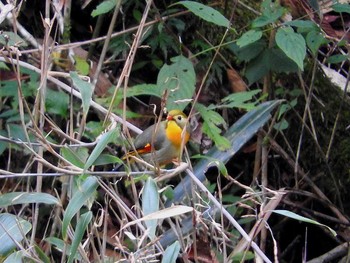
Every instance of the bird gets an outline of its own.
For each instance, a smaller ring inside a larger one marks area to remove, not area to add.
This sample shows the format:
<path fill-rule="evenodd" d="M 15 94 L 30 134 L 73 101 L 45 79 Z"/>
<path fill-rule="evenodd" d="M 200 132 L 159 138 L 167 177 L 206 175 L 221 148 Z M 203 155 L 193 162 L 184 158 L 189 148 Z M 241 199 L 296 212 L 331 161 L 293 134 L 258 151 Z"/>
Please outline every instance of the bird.
<path fill-rule="evenodd" d="M 125 160 L 130 156 L 139 156 L 146 162 L 159 166 L 163 166 L 177 160 L 180 156 L 184 147 L 190 138 L 190 126 L 188 123 L 188 117 L 181 110 L 176 109 L 169 111 L 169 112 L 165 120 L 161 121 L 158 125 L 157 123 L 150 126 L 135 138 L 132 148 L 127 152 L 123 158 Z"/>

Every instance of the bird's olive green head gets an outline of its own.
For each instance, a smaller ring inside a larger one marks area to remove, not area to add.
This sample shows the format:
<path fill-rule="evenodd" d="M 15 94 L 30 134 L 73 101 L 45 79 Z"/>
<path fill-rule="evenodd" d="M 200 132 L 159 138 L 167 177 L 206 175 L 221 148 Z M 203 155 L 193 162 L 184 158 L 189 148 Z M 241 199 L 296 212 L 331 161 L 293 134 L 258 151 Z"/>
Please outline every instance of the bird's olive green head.
<path fill-rule="evenodd" d="M 167 118 L 168 121 L 173 120 L 182 128 L 184 128 L 187 122 L 187 118 L 186 114 L 185 114 L 180 110 L 175 109 L 173 110 L 172 110 L 168 113 Z"/>

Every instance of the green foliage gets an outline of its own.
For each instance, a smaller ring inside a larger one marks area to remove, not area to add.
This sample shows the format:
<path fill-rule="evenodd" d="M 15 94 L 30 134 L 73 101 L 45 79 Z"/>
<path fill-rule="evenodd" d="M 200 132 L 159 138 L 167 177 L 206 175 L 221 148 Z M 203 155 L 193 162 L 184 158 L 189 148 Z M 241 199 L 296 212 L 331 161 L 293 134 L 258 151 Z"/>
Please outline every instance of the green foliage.
<path fill-rule="evenodd" d="M 335 236 L 338 234 L 331 228 L 326 225 L 320 223 L 316 221 L 299 215 L 293 212 L 285 210 L 273 210 L 274 213 L 300 221 L 307 223 L 318 225 L 326 228 Z"/>
<path fill-rule="evenodd" d="M 284 14 L 285 10 L 284 8 L 279 5 L 279 2 L 273 2 L 270 0 L 264 0 L 262 4 L 261 5 L 261 9 L 262 15 L 257 18 L 252 22 L 252 26 L 253 28 L 262 27 L 275 22 L 279 18 Z"/>
<path fill-rule="evenodd" d="M 46 108 L 49 113 L 61 116 L 65 118 L 66 118 L 68 114 L 69 96 L 68 94 L 62 91 L 56 91 L 51 89 L 47 89 L 46 98 Z"/>
<path fill-rule="evenodd" d="M 201 104 L 197 103 L 196 108 L 202 117 L 203 118 L 203 122 L 202 131 L 209 136 L 209 138 L 213 140 L 216 146 L 221 150 L 225 150 L 231 147 L 229 142 L 225 137 L 221 136 L 222 129 L 217 126 L 222 126 L 227 124 L 220 114 L 212 110 L 209 110 L 208 108 Z"/>
<path fill-rule="evenodd" d="M 109 12 L 116 6 L 117 0 L 106 0 L 101 3 L 92 11 L 91 16 L 94 17 L 98 16 L 102 14 L 108 13 Z"/>
<path fill-rule="evenodd" d="M 181 1 L 176 4 L 180 4 L 184 6 L 193 13 L 204 20 L 219 26 L 227 27 L 228 28 L 230 23 L 229 20 L 216 10 L 206 5 L 197 2 L 191 1 Z"/>
<path fill-rule="evenodd" d="M 63 240 L 55 237 L 49 237 L 45 239 L 45 241 L 54 246 L 59 251 L 63 251 L 67 254 L 65 255 L 70 255 L 71 250 L 71 246 L 70 244 L 66 244 Z M 79 253 L 75 253 L 75 260 L 82 260 L 81 256 Z"/>
<path fill-rule="evenodd" d="M 3 46 L 10 46 L 23 47 L 27 47 L 27 43 L 21 37 L 14 33 L 9 31 L 2 31 L 0 35 L 0 44 Z"/>
<path fill-rule="evenodd" d="M 180 245 L 178 241 L 176 241 L 171 245 L 164 251 L 163 256 L 161 263 L 172 263 L 176 262 L 176 260 L 179 254 L 180 249 Z"/>
<path fill-rule="evenodd" d="M 61 152 L 60 152 L 62 156 L 63 157 L 72 164 L 80 168 L 84 168 L 85 163 L 88 157 L 88 149 L 86 148 L 81 147 L 77 148 L 71 148 L 70 146 L 66 145 L 66 146 L 61 148 Z"/>
<path fill-rule="evenodd" d="M 86 59 L 79 56 L 73 56 L 75 61 L 75 68 L 80 75 L 86 76 L 88 75 L 90 70 L 90 66 Z"/>
<path fill-rule="evenodd" d="M 4 256 L 8 253 L 13 249 L 17 247 L 16 243 L 21 242 L 24 238 L 27 233 L 31 230 L 32 226 L 29 222 L 17 216 L 7 213 L 2 213 L 0 216 L 0 256 Z"/>
<path fill-rule="evenodd" d="M 245 262 L 246 261 L 253 260 L 255 257 L 254 253 L 250 251 L 246 251 L 239 253 L 235 255 L 231 258 L 232 262 L 233 263 Z"/>
<path fill-rule="evenodd" d="M 276 42 L 279 48 L 291 59 L 296 63 L 301 70 L 304 70 L 303 61 L 306 55 L 306 46 L 305 39 L 299 34 L 294 32 L 294 30 L 290 27 L 283 27 L 285 28 L 280 28 L 277 30 L 276 37 Z"/>
<path fill-rule="evenodd" d="M 327 58 L 326 62 L 328 63 L 335 64 L 342 63 L 342 62 L 347 60 L 349 58 L 348 55 L 338 54 L 336 55 L 334 55 Z"/>
<path fill-rule="evenodd" d="M 298 68 L 296 64 L 285 55 L 280 49 L 274 48 L 266 49 L 248 64 L 246 70 L 245 76 L 247 77 L 249 84 L 252 84 L 265 76 L 270 72 L 274 72 L 278 73 L 285 72 L 291 73 L 293 72 L 297 72 Z"/>
<path fill-rule="evenodd" d="M 258 101 L 252 102 L 251 101 L 254 97 L 255 96 L 261 92 L 261 90 L 257 89 L 258 90 L 253 90 L 245 92 L 241 92 L 233 93 L 229 95 L 222 99 L 222 103 L 224 103 L 219 107 L 244 109 L 249 111 L 255 108 Z"/>
<path fill-rule="evenodd" d="M 306 37 L 306 42 L 308 47 L 314 56 L 316 56 L 319 49 L 323 44 L 327 44 L 328 42 L 323 35 L 319 30 L 313 30 L 309 32 Z"/>
<path fill-rule="evenodd" d="M 65 210 L 65 211 L 62 223 L 62 235 L 65 241 L 67 239 L 67 235 L 68 227 L 73 217 L 78 213 L 82 206 L 86 204 L 87 201 L 91 198 L 93 198 L 98 185 L 97 178 L 95 177 L 89 176 L 91 177 L 87 177 L 81 184 L 78 180 L 79 185 L 77 186 L 69 203 Z"/>
<path fill-rule="evenodd" d="M 213 158 L 209 156 L 203 155 L 195 155 L 190 157 L 192 158 L 190 159 L 206 159 L 211 162 L 209 162 L 208 166 L 213 167 L 211 166 L 216 166 L 221 174 L 226 177 L 227 175 L 228 177 L 228 172 L 226 167 L 224 163 L 217 159 Z"/>
<path fill-rule="evenodd" d="M 12 205 L 22 204 L 39 203 L 49 204 L 50 205 L 59 204 L 59 202 L 57 198 L 49 194 L 45 193 L 39 193 L 17 192 L 10 192 L 12 193 L 8 193 L 0 195 L 0 207 L 6 207 Z"/>
<path fill-rule="evenodd" d="M 91 83 L 81 80 L 77 73 L 75 72 L 70 72 L 70 75 L 73 82 L 73 84 L 80 92 L 82 99 L 82 104 L 84 115 L 86 115 L 87 114 L 89 109 L 93 91 L 93 86 Z"/>
<path fill-rule="evenodd" d="M 262 32 L 259 30 L 249 30 L 240 37 L 237 41 L 237 45 L 241 48 L 245 46 L 249 45 L 259 40 L 262 36 Z"/>
<path fill-rule="evenodd" d="M 333 10 L 337 12 L 342 13 L 342 12 L 350 14 L 350 6 L 347 4 L 334 3 L 336 4 L 332 5 Z"/>
<path fill-rule="evenodd" d="M 278 110 L 278 114 L 277 117 L 276 122 L 273 127 L 278 131 L 282 131 L 288 128 L 289 127 L 289 123 L 287 119 L 284 117 L 285 118 L 281 118 L 286 115 L 289 111 L 297 106 L 298 102 L 298 98 L 302 93 L 300 89 L 295 89 L 290 91 L 283 88 L 280 88 L 276 89 L 275 93 L 277 97 L 285 97 L 289 100 L 283 102 L 280 106 Z"/>
<path fill-rule="evenodd" d="M 148 215 L 155 212 L 159 211 L 159 197 L 157 185 L 155 181 L 150 177 L 148 177 L 148 178 L 143 189 L 142 196 L 142 209 L 144 216 Z M 156 236 L 156 230 L 158 222 L 158 220 L 156 219 L 151 219 L 153 220 L 149 220 L 145 221 L 145 225 L 149 231 L 148 237 L 149 236 L 151 240 L 154 240 Z"/>
<path fill-rule="evenodd" d="M 193 96 L 195 89 L 195 84 L 196 78 L 194 69 L 191 61 L 183 56 L 178 56 L 171 59 L 173 63 L 170 65 L 164 64 L 158 75 L 157 82 L 157 88 L 162 96 L 166 90 L 168 92 L 167 103 L 167 110 L 178 109 L 182 110 L 190 103 L 189 99 Z"/>
<path fill-rule="evenodd" d="M 75 260 L 77 252 L 78 247 L 88 226 L 92 219 L 92 212 L 90 211 L 87 212 L 81 215 L 77 224 L 72 242 L 68 259 L 68 263 L 72 263 L 74 259 Z"/>
<path fill-rule="evenodd" d="M 217 106 L 213 105 L 206 107 L 198 102 L 195 106 L 198 111 L 203 119 L 202 131 L 209 136 L 209 138 L 213 140 L 218 149 L 223 151 L 229 149 L 231 146 L 228 140 L 222 134 L 222 127 L 226 127 L 226 123 L 222 116 L 213 110 L 220 108 L 235 108 L 242 109 L 251 110 L 255 108 L 257 102 L 250 102 L 254 96 L 261 92 L 260 90 L 252 90 L 254 91 L 234 93 L 222 99 L 222 104 Z"/>
<path fill-rule="evenodd" d="M 119 130 L 117 129 L 113 129 L 101 135 L 97 143 L 97 144 L 87 160 L 84 166 L 84 170 L 85 170 L 89 169 L 91 165 L 95 162 L 109 143 L 116 141 L 117 137 L 119 134 Z"/>

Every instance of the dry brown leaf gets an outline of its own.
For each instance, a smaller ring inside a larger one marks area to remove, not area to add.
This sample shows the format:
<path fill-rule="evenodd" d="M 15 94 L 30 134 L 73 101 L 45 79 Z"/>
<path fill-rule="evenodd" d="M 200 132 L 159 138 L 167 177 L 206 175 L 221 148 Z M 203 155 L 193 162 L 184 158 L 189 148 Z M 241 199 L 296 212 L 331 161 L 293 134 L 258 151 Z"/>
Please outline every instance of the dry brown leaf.
<path fill-rule="evenodd" d="M 229 82 L 231 89 L 234 93 L 246 91 L 247 90 L 247 86 L 246 84 L 236 70 L 232 69 L 227 69 L 227 74 L 229 81 Z"/>

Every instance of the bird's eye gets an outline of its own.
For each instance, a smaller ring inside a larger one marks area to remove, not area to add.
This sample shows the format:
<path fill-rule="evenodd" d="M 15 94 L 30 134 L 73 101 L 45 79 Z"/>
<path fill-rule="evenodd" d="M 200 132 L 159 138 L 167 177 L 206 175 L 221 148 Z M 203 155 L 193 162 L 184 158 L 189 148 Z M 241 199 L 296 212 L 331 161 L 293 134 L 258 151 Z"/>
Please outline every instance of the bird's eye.
<path fill-rule="evenodd" d="M 182 120 L 182 116 L 177 116 L 177 120 L 180 121 Z"/>

